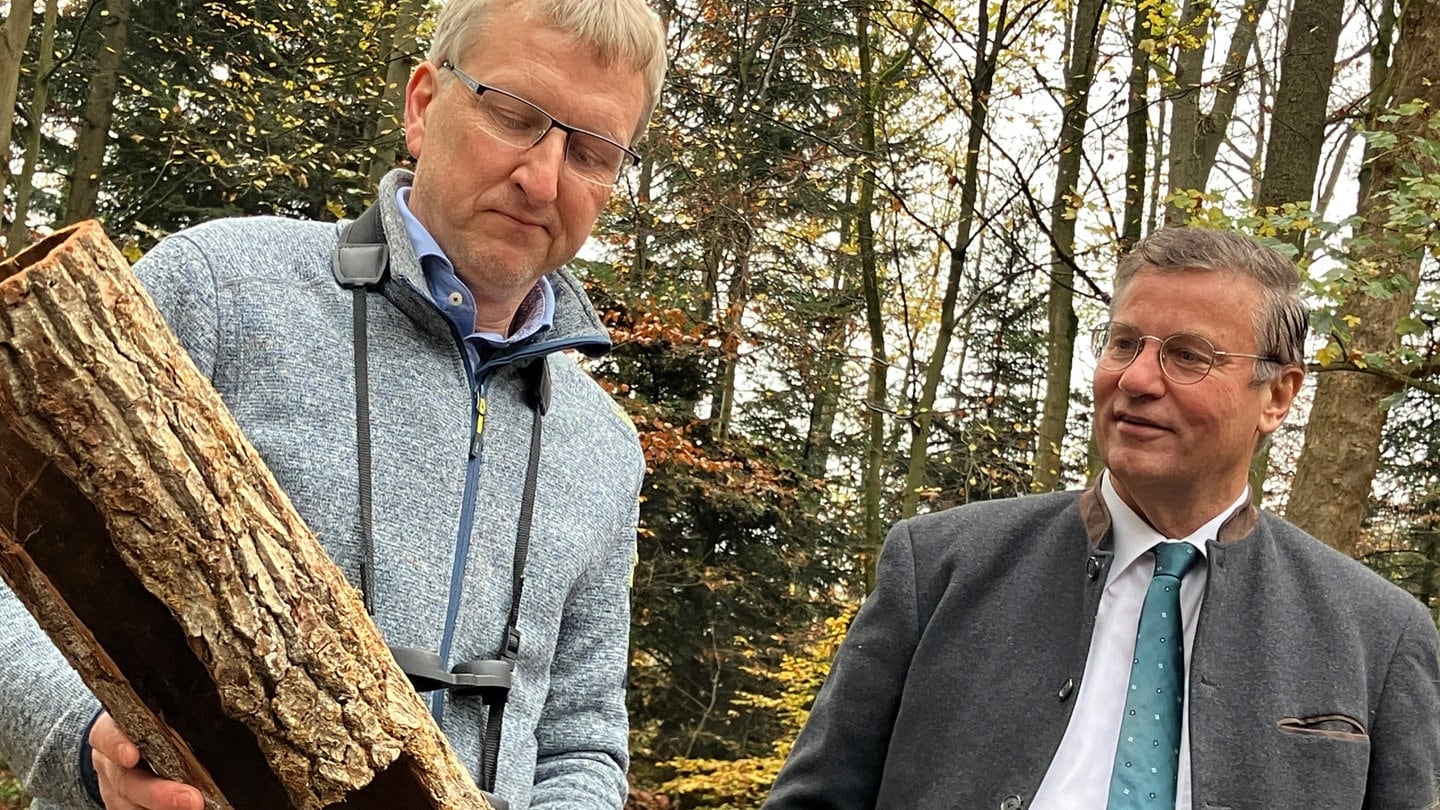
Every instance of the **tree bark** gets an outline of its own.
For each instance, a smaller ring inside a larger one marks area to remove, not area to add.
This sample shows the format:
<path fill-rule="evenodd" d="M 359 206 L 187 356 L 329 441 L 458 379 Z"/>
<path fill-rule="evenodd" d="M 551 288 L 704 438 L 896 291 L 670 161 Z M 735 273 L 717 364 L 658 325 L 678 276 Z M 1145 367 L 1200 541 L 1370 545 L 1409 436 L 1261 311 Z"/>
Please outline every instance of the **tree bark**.
<path fill-rule="evenodd" d="M 1203 21 L 1198 18 L 1201 10 L 1209 11 L 1209 4 L 1196 4 L 1196 18 L 1187 24 L 1200 26 L 1194 35 L 1200 40 L 1194 48 L 1185 50 L 1176 61 L 1174 109 L 1172 120 L 1169 183 L 1171 192 L 1187 190 L 1205 191 L 1219 148 L 1233 116 L 1234 105 L 1245 75 L 1249 55 L 1255 42 L 1258 19 L 1265 10 L 1268 0 L 1247 0 L 1242 7 L 1231 36 L 1227 56 L 1216 84 L 1215 98 L 1210 109 L 1202 113 L 1200 106 L 1204 52 L 1211 38 L 1208 33 L 1208 13 Z M 1166 221 L 1179 224 L 1186 212 L 1172 203 L 1167 207 Z"/>
<path fill-rule="evenodd" d="M 1411 0 L 1403 5 L 1393 69 L 1396 102 L 1422 101 L 1426 105 L 1420 114 L 1400 117 L 1390 128 L 1398 135 L 1395 147 L 1377 151 L 1370 163 L 1369 181 L 1357 215 L 1362 220 L 1358 233 L 1366 242 L 1363 259 L 1371 269 L 1357 278 L 1354 290 L 1337 311 L 1337 318 L 1351 323 L 1346 359 L 1393 352 L 1399 343 L 1396 321 L 1412 309 L 1422 258 L 1419 250 L 1407 243 L 1406 234 L 1387 228 L 1392 212 L 1390 197 L 1403 189 L 1407 174 L 1416 170 L 1431 177 L 1440 170 L 1436 160 L 1417 147 L 1414 139 L 1435 139 L 1428 122 L 1440 111 L 1440 85 L 1430 80 L 1430 66 L 1440 59 L 1440 0 Z M 1350 371 L 1321 373 L 1286 512 L 1287 519 L 1339 550 L 1356 556 L 1379 457 L 1380 440 L 1387 415 L 1379 403 L 1400 385 L 1377 375 Z M 1386 280 L 1390 295 L 1375 298 L 1365 289 L 1372 280 Z"/>
<path fill-rule="evenodd" d="M 858 256 L 861 272 L 870 355 L 867 371 L 867 389 L 863 419 L 866 435 L 862 482 L 862 517 L 861 560 L 866 594 L 874 588 L 879 554 L 883 546 L 885 530 L 882 510 L 885 461 L 887 457 L 886 422 L 889 362 L 873 221 L 876 180 L 872 164 L 859 173 L 859 193 L 855 212 Z M 881 93 L 875 70 L 871 36 L 871 2 L 865 0 L 857 13 L 857 41 L 860 81 L 859 94 L 861 103 L 859 132 L 861 153 L 868 157 L 877 154 L 877 106 Z"/>
<path fill-rule="evenodd" d="M 1088 100 L 1096 66 L 1098 37 L 1107 0 L 1081 0 L 1076 4 L 1074 32 L 1066 68 L 1066 99 L 1062 119 L 1056 181 L 1051 211 L 1051 266 L 1048 296 L 1048 351 L 1046 367 L 1046 389 L 1036 443 L 1032 488 L 1036 491 L 1051 491 L 1061 487 L 1063 464 L 1061 457 L 1069 412 L 1071 388 L 1070 382 L 1078 324 L 1074 306 L 1074 268 L 1075 219 L 1080 204 L 1078 183 L 1083 157 L 1083 144 L 1088 115 Z"/>
<path fill-rule="evenodd" d="M 108 144 L 114 101 L 118 89 L 120 69 L 127 48 L 129 20 L 132 0 L 106 0 L 102 16 L 100 45 L 89 76 L 89 91 L 82 109 L 76 141 L 75 160 L 70 177 L 70 186 L 63 223 L 74 223 L 95 216 L 101 173 Z"/>
<path fill-rule="evenodd" d="M 29 128 L 25 135 L 25 149 L 20 173 L 14 180 L 14 217 L 7 234 L 6 251 L 11 254 L 17 253 L 29 243 L 28 219 L 33 192 L 33 178 L 40 154 L 43 123 L 49 98 L 50 75 L 54 64 L 54 41 L 58 12 L 59 0 L 48 0 L 44 13 L 34 87 L 29 104 Z M 0 167 L 1 172 L 8 167 Z"/>
<path fill-rule="evenodd" d="M 29 36 L 34 4 L 32 0 L 12 0 L 9 4 L 9 12 L 0 31 L 0 192 L 8 184 L 10 177 L 10 146 L 15 104 L 18 93 L 20 70 Z M 14 252 L 15 245 L 7 248 Z"/>
<path fill-rule="evenodd" d="M 1328 100 L 1335 70 L 1335 60 L 1344 7 L 1342 0 L 1296 0 L 1290 17 L 1273 112 L 1271 133 L 1266 145 L 1264 169 L 1257 202 L 1260 207 L 1278 207 L 1287 203 L 1311 204 L 1323 142 Z M 1303 244 L 1304 234 L 1296 238 L 1296 246 Z"/>
<path fill-rule="evenodd" d="M 1122 225 L 1117 252 L 1123 255 L 1133 249 L 1142 236 L 1145 202 L 1146 167 L 1148 150 L 1149 98 L 1148 81 L 1150 73 L 1149 54 L 1142 44 L 1150 30 L 1146 20 L 1146 12 L 1136 4 L 1130 42 L 1131 70 L 1128 81 L 1126 125 L 1127 134 L 1126 187 Z"/>
<path fill-rule="evenodd" d="M 370 622 L 356 593 L 325 554 L 214 392 L 191 362 L 98 224 L 87 222 L 58 233 L 0 267 L 0 573 L 160 773 L 201 787 L 211 807 L 244 810 L 346 808 L 483 808 L 487 806 Z"/>
<path fill-rule="evenodd" d="M 396 11 L 393 27 L 389 33 L 389 51 L 386 57 L 386 70 L 376 120 L 372 122 L 373 132 L 369 145 L 373 151 L 369 161 L 368 171 L 371 187 L 377 187 L 385 174 L 395 167 L 402 143 L 402 121 L 405 92 L 415 55 L 420 51 L 417 33 L 419 19 L 424 7 L 423 0 L 403 0 Z"/>

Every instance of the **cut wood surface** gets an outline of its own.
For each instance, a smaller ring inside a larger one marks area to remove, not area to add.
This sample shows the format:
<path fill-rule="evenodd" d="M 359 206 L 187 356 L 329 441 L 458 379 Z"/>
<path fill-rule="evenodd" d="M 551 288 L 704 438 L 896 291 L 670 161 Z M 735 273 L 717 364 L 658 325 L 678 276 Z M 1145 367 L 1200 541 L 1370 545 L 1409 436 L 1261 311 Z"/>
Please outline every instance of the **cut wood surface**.
<path fill-rule="evenodd" d="M 93 221 L 67 229 L 0 265 L 0 573 L 160 774 L 201 787 L 211 807 L 243 810 L 340 807 L 394 810 L 489 807 L 383 643 L 356 594 L 301 520 L 206 379 L 197 371 L 120 255 Z"/>

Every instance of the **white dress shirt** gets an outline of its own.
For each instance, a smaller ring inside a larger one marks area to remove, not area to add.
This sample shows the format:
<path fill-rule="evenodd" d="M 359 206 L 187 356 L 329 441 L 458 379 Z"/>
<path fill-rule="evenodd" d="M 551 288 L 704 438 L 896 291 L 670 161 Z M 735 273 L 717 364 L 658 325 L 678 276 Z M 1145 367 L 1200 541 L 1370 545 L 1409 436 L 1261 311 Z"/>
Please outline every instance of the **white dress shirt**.
<path fill-rule="evenodd" d="M 1108 800 L 1110 781 L 1134 652 L 1140 611 L 1154 571 L 1153 545 L 1162 542 L 1188 542 L 1197 547 L 1206 564 L 1193 566 L 1182 582 L 1180 595 L 1186 672 L 1186 710 L 1182 716 L 1176 810 L 1190 810 L 1189 699 L 1189 661 L 1208 574 L 1205 543 L 1215 538 L 1223 522 L 1249 500 L 1249 487 L 1226 509 L 1187 538 L 1166 538 L 1150 526 L 1119 497 L 1107 472 L 1102 475 L 1100 492 L 1112 518 L 1114 557 L 1099 604 L 1088 657 L 1071 719 L 1055 756 L 1031 804 L 1031 810 L 1104 810 Z"/>

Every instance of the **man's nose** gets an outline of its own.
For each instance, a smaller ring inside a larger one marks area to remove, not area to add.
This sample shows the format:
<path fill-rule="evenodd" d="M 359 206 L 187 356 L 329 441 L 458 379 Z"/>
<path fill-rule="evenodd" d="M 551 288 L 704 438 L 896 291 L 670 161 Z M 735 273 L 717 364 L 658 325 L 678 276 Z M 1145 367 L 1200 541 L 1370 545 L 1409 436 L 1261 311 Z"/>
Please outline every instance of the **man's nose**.
<path fill-rule="evenodd" d="M 1141 341 L 1137 356 L 1122 372 L 1118 386 L 1129 394 L 1155 394 L 1162 393 L 1167 382 L 1162 365 L 1161 340 L 1146 335 Z M 1155 343 L 1153 352 L 1146 350 L 1151 342 Z"/>
<path fill-rule="evenodd" d="M 552 128 L 541 140 L 524 152 L 515 174 L 516 181 L 532 200 L 540 202 L 551 202 L 557 197 L 561 173 L 566 170 L 564 166 L 568 141 L 567 133 L 558 128 Z"/>

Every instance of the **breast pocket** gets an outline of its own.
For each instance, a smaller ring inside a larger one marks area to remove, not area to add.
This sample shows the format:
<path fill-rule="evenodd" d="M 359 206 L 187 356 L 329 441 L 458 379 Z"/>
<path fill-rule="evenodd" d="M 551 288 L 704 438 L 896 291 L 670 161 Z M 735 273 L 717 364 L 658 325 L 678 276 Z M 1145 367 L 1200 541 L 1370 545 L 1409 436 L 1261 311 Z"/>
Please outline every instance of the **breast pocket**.
<path fill-rule="evenodd" d="M 1295 791 L 1294 795 L 1317 797 L 1325 808 L 1354 808 L 1363 805 L 1370 755 L 1370 740 L 1364 724 L 1351 716 L 1337 713 L 1302 716 L 1287 716 L 1278 720 L 1276 726 L 1280 757 L 1277 761 L 1288 773 L 1285 778 Z"/>

